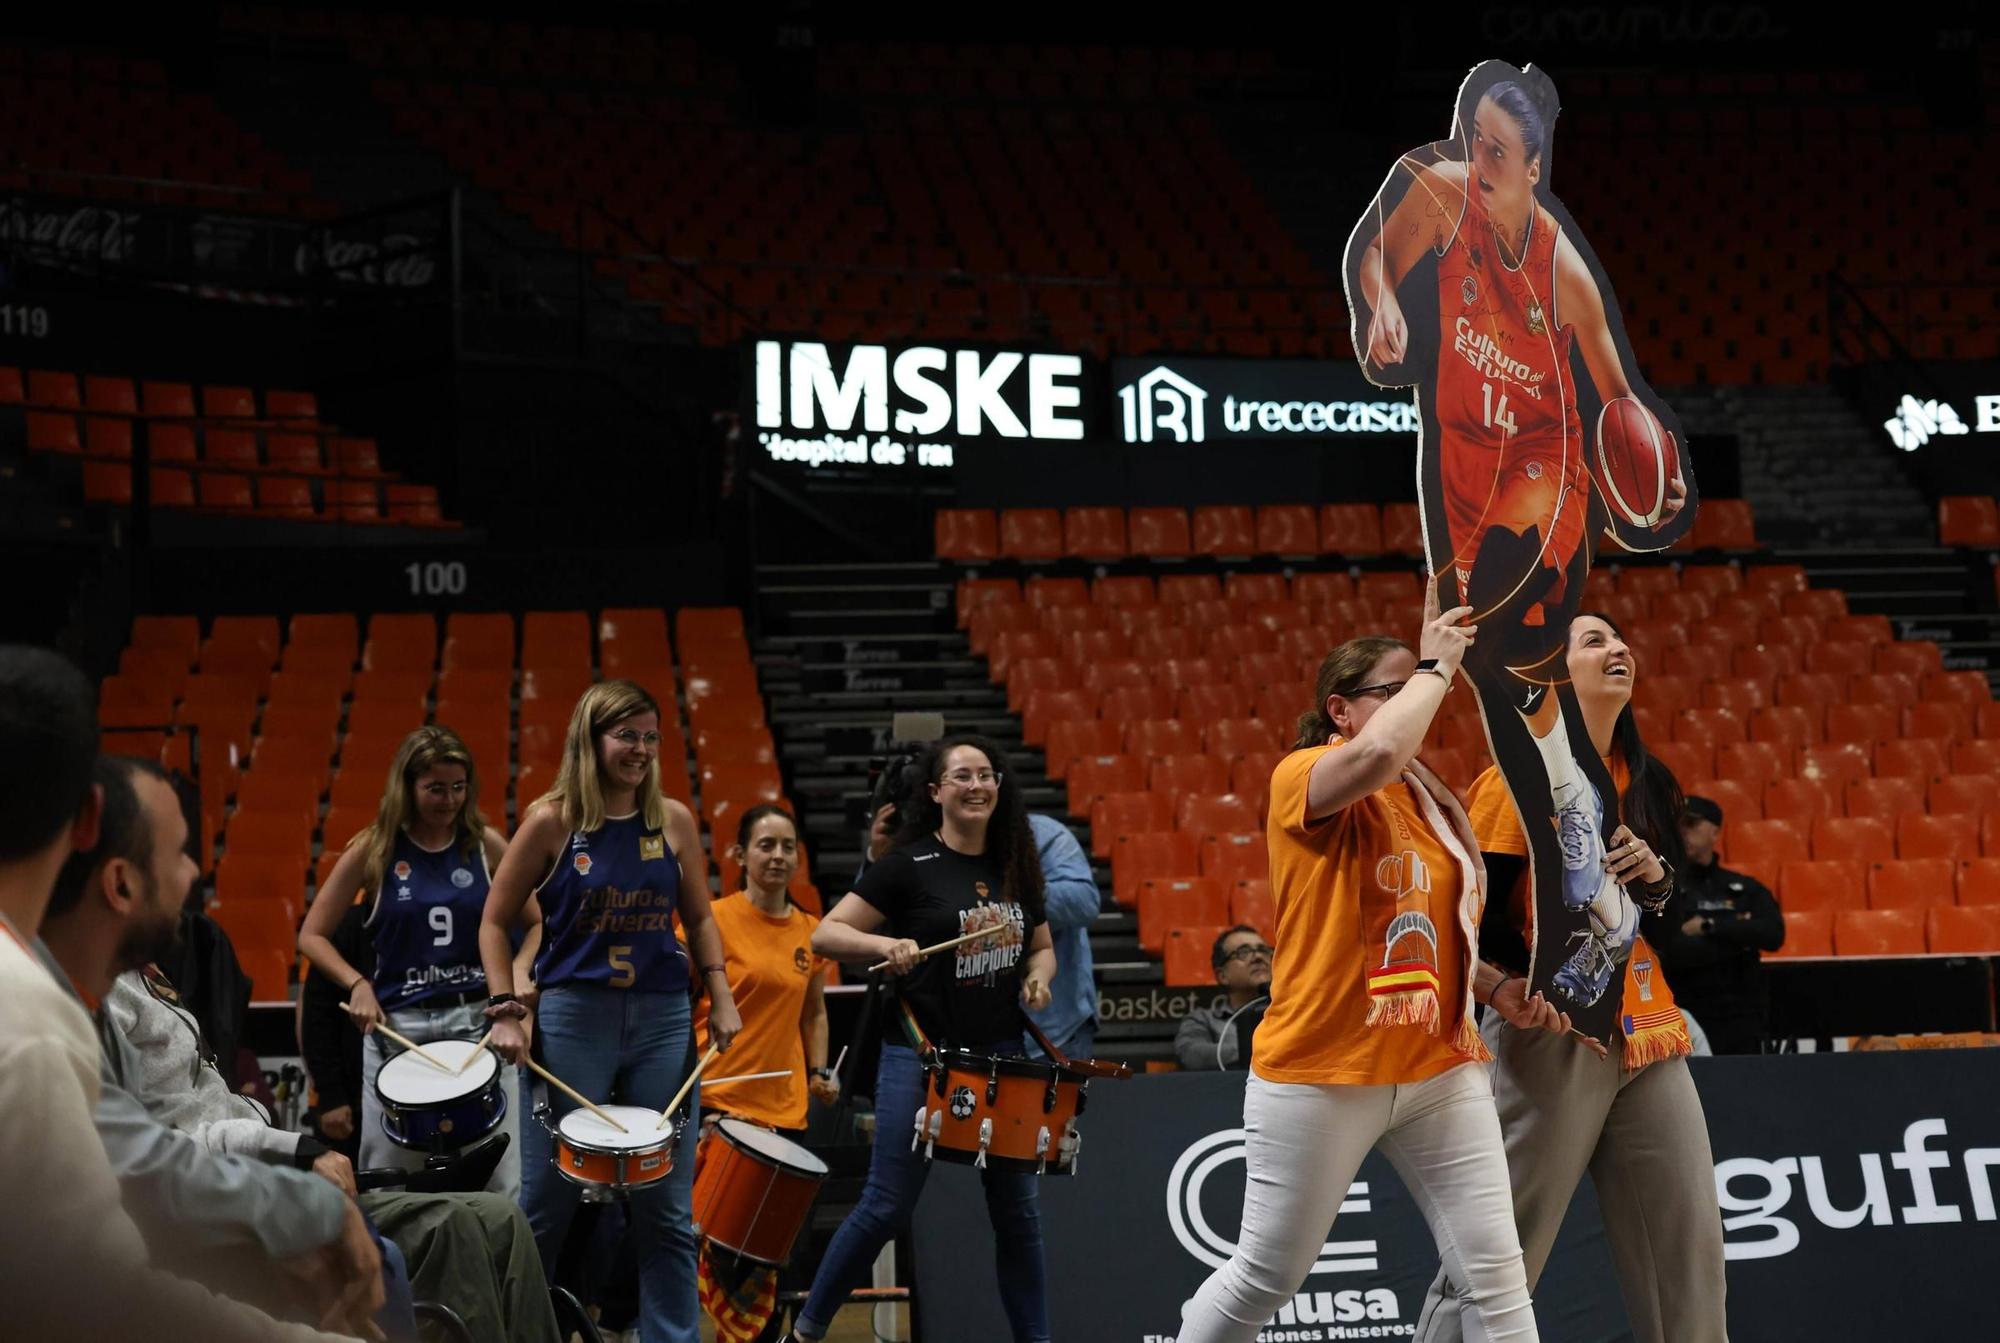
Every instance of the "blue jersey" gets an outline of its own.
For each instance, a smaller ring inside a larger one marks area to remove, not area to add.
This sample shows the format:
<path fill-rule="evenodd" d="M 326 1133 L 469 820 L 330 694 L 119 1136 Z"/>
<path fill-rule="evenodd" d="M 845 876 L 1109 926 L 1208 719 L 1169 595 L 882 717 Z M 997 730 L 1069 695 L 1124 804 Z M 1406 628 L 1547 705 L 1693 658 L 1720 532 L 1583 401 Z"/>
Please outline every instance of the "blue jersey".
<path fill-rule="evenodd" d="M 469 857 L 456 842 L 437 852 L 424 851 L 405 833 L 399 833 L 367 923 L 378 958 L 373 980 L 378 1000 L 384 1011 L 393 1011 L 441 994 L 484 993 L 486 982 L 478 942 L 478 930 L 490 882 L 483 844 Z"/>
<path fill-rule="evenodd" d="M 544 918 L 543 939 L 536 966 L 536 982 L 543 990 L 566 983 L 591 983 L 616 988 L 658 992 L 685 992 L 689 985 L 689 966 L 676 938 L 674 921 L 680 888 L 679 862 L 661 832 L 647 829 L 642 814 L 608 821 L 597 831 L 572 834 L 538 893 Z"/>

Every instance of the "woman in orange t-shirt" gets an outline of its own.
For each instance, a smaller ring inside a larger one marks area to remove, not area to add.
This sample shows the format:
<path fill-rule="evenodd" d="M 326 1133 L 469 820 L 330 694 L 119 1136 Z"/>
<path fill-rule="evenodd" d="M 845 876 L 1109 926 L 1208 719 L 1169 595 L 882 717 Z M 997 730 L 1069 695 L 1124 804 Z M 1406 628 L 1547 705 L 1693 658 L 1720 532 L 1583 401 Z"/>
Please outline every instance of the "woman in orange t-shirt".
<path fill-rule="evenodd" d="M 1469 1286 L 1468 1338 L 1518 1341 L 1538 1338 L 1514 1224 L 1504 1150 L 1487 1069 L 1473 1065 L 1489 1058 L 1472 1022 L 1473 999 L 1488 1001 L 1503 978 L 1476 961 L 1483 878 L 1470 823 L 1448 788 L 1414 758 L 1474 636 L 1466 606 L 1439 613 L 1434 581 L 1427 592 L 1421 659 L 1399 640 L 1379 636 L 1352 639 L 1329 654 L 1318 671 L 1315 707 L 1301 718 L 1298 742 L 1272 777 L 1267 832 L 1278 931 L 1270 1007 L 1255 1039 L 1245 1102 L 1247 1184 L 1238 1251 L 1197 1292 L 1186 1308 L 1178 1343 L 1249 1343 L 1306 1279 L 1366 1151 L 1377 1146 L 1396 1168 L 1427 1217 L 1452 1278 Z M 1567 1019 L 1512 978 L 1493 1006 L 1516 1024 L 1566 1031 Z"/>
<path fill-rule="evenodd" d="M 830 1104 L 839 1099 L 839 1084 L 827 1067 L 828 1019 L 824 996 L 825 962 L 811 953 L 811 937 L 820 920 L 793 905 L 786 890 L 799 861 L 796 822 L 782 807 L 768 804 L 751 808 L 742 816 L 732 857 L 744 866 L 745 890 L 714 902 L 713 909 L 724 947 L 727 980 L 744 1024 L 730 1051 L 730 1072 L 746 1074 L 790 1070 L 790 1076 L 703 1087 L 703 1107 L 778 1130 L 800 1133 L 807 1126 L 808 1094 Z M 706 998 L 695 1009 L 696 1047 L 706 1048 Z"/>

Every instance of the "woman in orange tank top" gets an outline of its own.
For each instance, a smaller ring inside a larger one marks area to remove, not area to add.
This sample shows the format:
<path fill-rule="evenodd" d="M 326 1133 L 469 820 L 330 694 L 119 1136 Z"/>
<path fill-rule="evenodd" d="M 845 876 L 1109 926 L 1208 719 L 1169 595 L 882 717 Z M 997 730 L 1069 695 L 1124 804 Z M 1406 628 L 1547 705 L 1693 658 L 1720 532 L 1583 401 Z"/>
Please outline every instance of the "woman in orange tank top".
<path fill-rule="evenodd" d="M 1305 1280 L 1366 1151 L 1376 1146 L 1393 1163 L 1427 1218 L 1453 1280 L 1468 1284 L 1467 1338 L 1518 1341 L 1538 1338 L 1514 1224 L 1503 1145 L 1486 1068 L 1473 1066 L 1489 1057 L 1472 1022 L 1473 1001 L 1489 1002 L 1516 1025 L 1567 1031 L 1568 1018 L 1476 959 L 1484 877 L 1470 823 L 1450 790 L 1414 758 L 1475 634 L 1465 606 L 1440 613 L 1434 581 L 1427 594 L 1421 659 L 1399 640 L 1377 636 L 1349 640 L 1324 659 L 1296 747 L 1273 773 L 1267 829 L 1278 930 L 1270 1007 L 1255 1039 L 1245 1102 L 1247 1184 L 1238 1251 L 1198 1291 L 1186 1309 L 1178 1343 L 1249 1343 Z"/>

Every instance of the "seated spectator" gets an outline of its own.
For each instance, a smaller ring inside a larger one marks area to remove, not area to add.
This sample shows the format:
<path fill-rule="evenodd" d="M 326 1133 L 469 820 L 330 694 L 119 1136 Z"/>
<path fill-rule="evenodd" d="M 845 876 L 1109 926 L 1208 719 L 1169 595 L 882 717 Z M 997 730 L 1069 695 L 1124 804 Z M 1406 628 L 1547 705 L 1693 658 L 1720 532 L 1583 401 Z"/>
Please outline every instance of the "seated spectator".
<path fill-rule="evenodd" d="M 1217 983 L 1227 992 L 1227 1000 L 1188 1014 L 1178 1029 L 1174 1048 L 1182 1068 L 1192 1070 L 1247 1069 L 1254 1033 L 1269 1005 L 1273 947 L 1265 943 L 1259 931 L 1247 925 L 1236 925 L 1217 936 L 1211 955 Z"/>
<path fill-rule="evenodd" d="M 0 1110 L 9 1120 L 0 1135 L 0 1187 L 8 1195 L 0 1213 L 0 1297 L 6 1301 L 4 1336 L 22 1340 L 88 1339 L 111 1343 L 333 1343 L 334 1335 L 279 1322 L 243 1304 L 223 1299 L 148 1262 L 147 1248 L 121 1200 L 119 1186 L 90 1120 L 99 1094 L 101 1054 L 75 987 L 38 940 L 59 871 L 74 853 L 99 846 L 105 792 L 93 776 L 98 737 L 92 688 L 75 666 L 47 650 L 0 644 L 0 867 Z M 109 982 L 114 948 L 106 947 L 80 972 L 85 989 Z"/>
<path fill-rule="evenodd" d="M 550 1300 L 525 1218 L 507 1199 L 488 1195 L 357 1193 L 347 1160 L 307 1135 L 275 1129 L 262 1109 L 227 1085 L 194 1020 L 150 960 L 169 943 L 179 920 L 147 914 L 178 909 L 194 871 L 178 853 L 177 818 L 160 804 L 170 796 L 142 763 L 112 762 L 111 769 L 126 771 L 140 804 L 116 824 L 110 807 L 99 849 L 66 865 L 46 927 L 51 951 L 59 962 L 95 941 L 118 947 L 121 973 L 104 991 L 99 1023 L 107 1074 L 98 1125 L 131 1206 L 160 1258 L 184 1258 L 208 1277 L 225 1276 L 227 1290 L 296 1311 L 304 1296 L 357 1289 L 351 1272 L 323 1260 L 329 1246 L 346 1241 L 353 1219 L 390 1237 L 389 1260 L 411 1266 L 401 1312 L 407 1319 L 410 1291 L 455 1310 L 479 1338 L 549 1343 L 557 1337 Z M 111 895 L 134 886 L 146 894 L 119 911 Z M 387 1318 L 381 1324 L 393 1336 L 410 1336 L 415 1324 Z"/>
<path fill-rule="evenodd" d="M 1715 859 L 1724 815 L 1719 805 L 1706 797 L 1688 796 L 1680 825 L 1687 858 L 1668 903 L 1659 914 L 1646 916 L 1645 936 L 1656 948 L 1680 1004 L 1702 1025 L 1715 1054 L 1761 1054 L 1768 1028 L 1768 998 L 1760 953 L 1779 949 L 1786 931 L 1778 904 L 1769 891 L 1752 877 L 1722 867 Z"/>

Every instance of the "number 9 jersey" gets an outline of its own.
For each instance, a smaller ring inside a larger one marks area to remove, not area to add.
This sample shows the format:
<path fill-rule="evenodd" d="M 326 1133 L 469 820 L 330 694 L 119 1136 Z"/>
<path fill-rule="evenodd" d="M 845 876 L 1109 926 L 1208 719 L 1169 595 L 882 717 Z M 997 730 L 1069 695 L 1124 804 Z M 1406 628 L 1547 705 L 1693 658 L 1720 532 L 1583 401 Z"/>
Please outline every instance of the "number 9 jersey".
<path fill-rule="evenodd" d="M 543 991 L 567 983 L 586 983 L 651 992 L 686 992 L 690 982 L 688 963 L 674 932 L 681 875 L 678 860 L 661 832 L 647 829 L 642 814 L 610 819 L 597 831 L 572 834 L 537 893 L 544 917 L 543 943 L 536 963 L 536 983 Z"/>
<path fill-rule="evenodd" d="M 478 943 L 478 930 L 491 878 L 482 844 L 469 856 L 455 843 L 435 852 L 420 848 L 407 833 L 399 833 L 366 925 L 376 949 L 377 964 L 372 982 L 383 1011 L 393 1012 L 439 995 L 484 995 L 486 984 Z"/>

